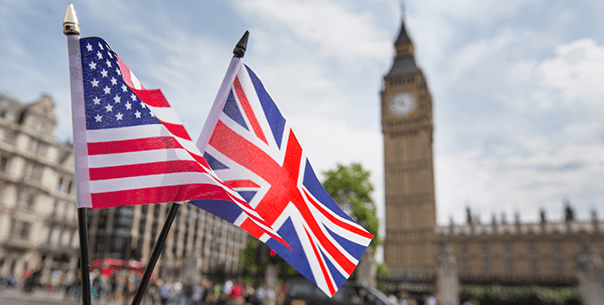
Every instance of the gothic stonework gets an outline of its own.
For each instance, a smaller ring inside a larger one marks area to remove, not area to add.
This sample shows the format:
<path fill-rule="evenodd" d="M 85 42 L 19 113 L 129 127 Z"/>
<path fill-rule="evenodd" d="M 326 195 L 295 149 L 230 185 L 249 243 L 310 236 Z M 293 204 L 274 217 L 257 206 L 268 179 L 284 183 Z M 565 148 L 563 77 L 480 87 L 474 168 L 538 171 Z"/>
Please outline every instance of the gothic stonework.
<path fill-rule="evenodd" d="M 433 154 L 433 125 L 432 100 L 425 76 L 415 61 L 413 43 L 407 33 L 403 22 L 398 36 L 395 42 L 395 57 L 391 69 L 384 77 L 384 84 L 381 94 L 382 129 L 384 137 L 386 235 L 384 247 L 384 259 L 394 276 L 418 272 L 430 277 L 436 274 L 436 248 L 434 238 L 434 228 L 436 221 Z"/>

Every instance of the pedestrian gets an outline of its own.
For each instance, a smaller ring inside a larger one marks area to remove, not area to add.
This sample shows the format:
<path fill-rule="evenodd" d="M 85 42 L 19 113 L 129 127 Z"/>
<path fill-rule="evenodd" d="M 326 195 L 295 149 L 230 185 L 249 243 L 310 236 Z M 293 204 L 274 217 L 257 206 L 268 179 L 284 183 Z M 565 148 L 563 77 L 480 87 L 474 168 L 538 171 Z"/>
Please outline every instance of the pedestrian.
<path fill-rule="evenodd" d="M 158 281 L 158 285 L 160 288 L 160 303 L 161 305 L 165 305 L 169 303 L 168 302 L 170 295 L 170 285 L 169 280 L 166 280 L 166 282 L 162 282 L 161 280 Z"/>
<path fill-rule="evenodd" d="M 268 304 L 266 299 L 267 295 L 267 293 L 265 283 L 261 283 L 261 284 L 256 290 L 256 296 L 257 298 L 260 302 L 260 304 Z"/>
<path fill-rule="evenodd" d="M 233 305 L 243 305 L 244 303 L 244 286 L 241 280 L 238 280 L 231 288 L 231 289 L 228 295 L 228 303 L 226 304 Z"/>

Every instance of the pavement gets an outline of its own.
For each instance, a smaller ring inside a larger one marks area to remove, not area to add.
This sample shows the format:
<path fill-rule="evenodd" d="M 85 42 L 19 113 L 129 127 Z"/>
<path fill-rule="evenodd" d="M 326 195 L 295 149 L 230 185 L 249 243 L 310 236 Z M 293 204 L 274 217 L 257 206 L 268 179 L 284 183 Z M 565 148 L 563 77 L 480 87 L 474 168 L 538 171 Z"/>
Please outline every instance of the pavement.
<path fill-rule="evenodd" d="M 81 305 L 82 301 L 77 301 L 72 297 L 66 299 L 64 295 L 64 291 L 50 292 L 43 289 L 39 288 L 30 293 L 26 293 L 22 289 L 9 287 L 0 289 L 0 305 Z M 92 305 L 121 305 L 122 303 L 111 301 L 106 301 L 92 300 Z"/>

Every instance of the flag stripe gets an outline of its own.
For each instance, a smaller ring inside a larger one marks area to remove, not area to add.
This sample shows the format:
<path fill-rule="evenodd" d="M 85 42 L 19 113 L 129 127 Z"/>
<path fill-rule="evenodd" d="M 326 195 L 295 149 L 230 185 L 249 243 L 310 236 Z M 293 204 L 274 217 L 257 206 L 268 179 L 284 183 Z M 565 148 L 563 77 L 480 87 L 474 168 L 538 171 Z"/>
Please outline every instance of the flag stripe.
<path fill-rule="evenodd" d="M 102 155 L 120 153 L 165 149 L 182 148 L 182 147 L 178 141 L 172 137 L 156 137 L 154 138 L 139 138 L 126 140 L 107 142 L 96 142 L 88 143 L 88 149 L 89 155 Z"/>
<path fill-rule="evenodd" d="M 231 180 L 229 181 L 224 181 L 226 185 L 234 189 L 243 188 L 257 188 L 260 186 L 259 185 L 250 180 Z"/>
<path fill-rule="evenodd" d="M 264 142 L 268 144 L 256 117 L 249 103 L 246 95 L 241 85 L 238 77 L 236 77 L 234 81 L 234 90 L 247 117 L 257 137 Z"/>
<path fill-rule="evenodd" d="M 176 160 L 178 161 L 155 162 L 118 166 L 99 168 L 90 168 L 90 180 L 102 180 L 123 178 L 173 173 L 182 172 L 198 172 L 202 169 L 198 162 L 192 161 L 186 161 Z"/>
<path fill-rule="evenodd" d="M 142 138 L 142 139 L 156 137 L 166 137 L 171 135 L 165 127 L 161 124 L 151 124 L 147 125 L 144 125 L 115 128 L 100 129 L 94 130 L 87 130 L 86 135 L 88 142 L 98 143 L 99 142 L 107 142 L 127 140 L 137 139 Z"/>
<path fill-rule="evenodd" d="M 151 163 L 164 161 L 185 160 L 189 161 L 194 160 L 186 150 L 182 149 L 167 149 L 163 150 L 154 150 L 131 152 L 117 154 L 99 155 L 88 156 L 90 168 L 99 168 L 137 164 L 142 162 Z"/>
<path fill-rule="evenodd" d="M 327 281 L 325 282 L 327 283 L 330 294 L 331 295 L 335 294 L 335 290 L 333 286 L 333 285 L 329 279 L 329 275 L 326 268 L 325 263 L 322 258 L 317 249 L 317 248 L 313 242 L 312 238 L 306 228 L 304 228 L 304 230 L 309 240 L 311 241 L 310 244 L 315 255 L 319 262 L 318 262 L 324 277 Z"/>
<path fill-rule="evenodd" d="M 100 192 L 91 194 L 94 204 L 93 208 L 108 208 L 127 205 L 149 204 L 159 202 L 176 202 L 188 200 L 189 197 L 204 197 L 231 201 L 228 197 L 220 196 L 216 196 L 225 193 L 220 191 L 220 187 L 212 185 L 188 184 L 180 184 L 178 185 L 164 185 L 155 187 L 136 189 L 132 189 L 110 192 Z"/>

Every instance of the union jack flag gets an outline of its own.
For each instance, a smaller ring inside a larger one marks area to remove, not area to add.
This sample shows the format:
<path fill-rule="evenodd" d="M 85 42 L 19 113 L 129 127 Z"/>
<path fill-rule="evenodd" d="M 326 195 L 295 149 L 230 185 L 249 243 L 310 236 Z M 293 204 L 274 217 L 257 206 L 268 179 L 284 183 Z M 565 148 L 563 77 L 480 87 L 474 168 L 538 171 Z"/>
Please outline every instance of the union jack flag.
<path fill-rule="evenodd" d="M 250 204 L 284 239 L 291 246 L 291 250 L 266 235 L 242 212 L 232 216 L 231 220 L 264 242 L 286 261 L 328 295 L 333 296 L 353 271 L 373 236 L 343 212 L 320 184 L 293 131 L 255 74 L 237 58 L 233 59 L 197 144 L 215 173 L 229 186 L 238 191 Z"/>
<path fill-rule="evenodd" d="M 231 204 L 232 209 L 245 214 L 265 233 L 278 240 L 284 242 L 239 194 L 225 185 L 213 172 L 160 90 L 147 90 L 103 39 L 96 37 L 80 38 L 81 71 L 83 86 L 83 100 L 73 100 L 74 130 L 79 205 L 84 207 L 99 208 L 203 199 L 205 206 Z"/>

